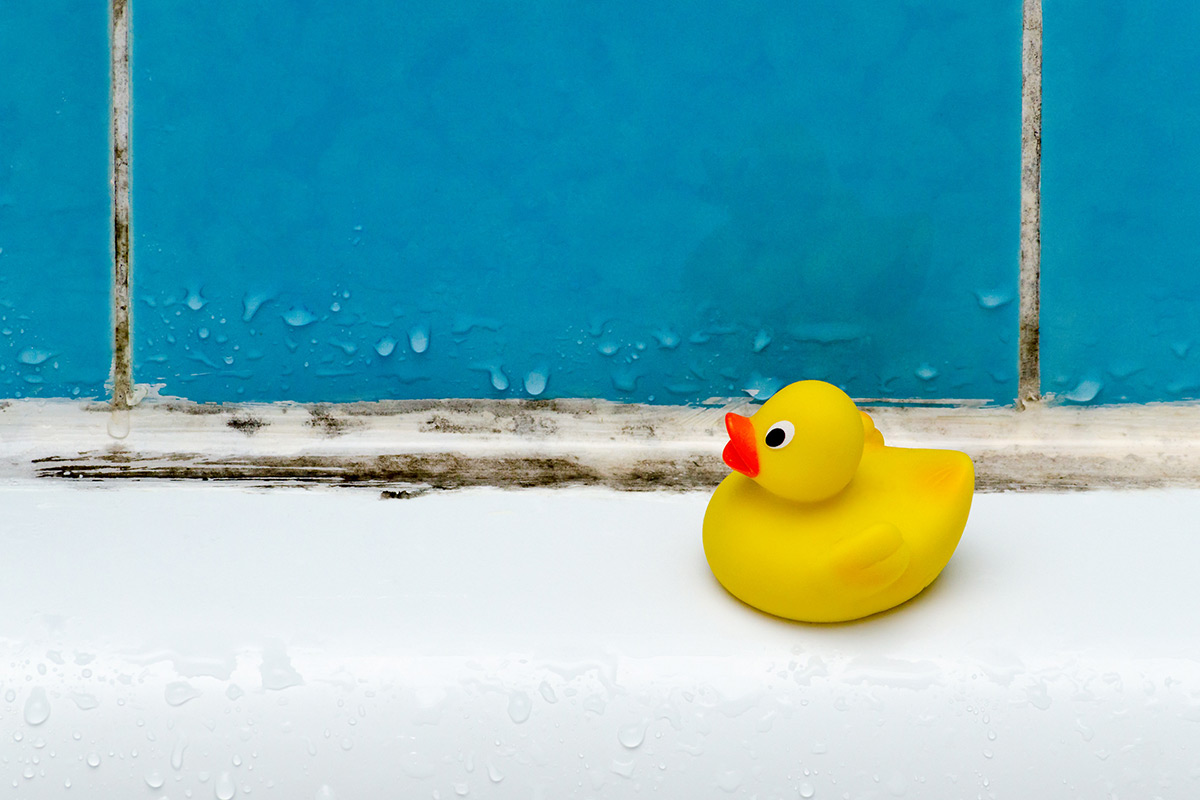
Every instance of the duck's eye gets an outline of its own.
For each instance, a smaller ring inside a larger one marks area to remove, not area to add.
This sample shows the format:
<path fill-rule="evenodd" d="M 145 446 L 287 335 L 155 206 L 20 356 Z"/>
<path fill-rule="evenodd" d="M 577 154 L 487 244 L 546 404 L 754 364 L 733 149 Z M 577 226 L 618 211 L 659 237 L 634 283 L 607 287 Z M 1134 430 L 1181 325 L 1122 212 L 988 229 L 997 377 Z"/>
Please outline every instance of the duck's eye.
<path fill-rule="evenodd" d="M 769 448 L 776 449 L 784 447 L 792 440 L 795 430 L 793 424 L 787 421 L 780 421 L 773 425 L 766 434 L 765 439 L 765 443 Z"/>

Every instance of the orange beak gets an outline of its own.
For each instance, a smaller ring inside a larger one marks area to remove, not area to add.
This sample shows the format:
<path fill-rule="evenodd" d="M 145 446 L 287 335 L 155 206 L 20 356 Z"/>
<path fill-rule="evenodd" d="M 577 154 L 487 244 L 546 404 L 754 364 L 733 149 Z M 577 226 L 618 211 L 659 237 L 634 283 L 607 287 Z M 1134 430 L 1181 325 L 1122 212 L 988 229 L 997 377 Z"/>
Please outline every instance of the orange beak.
<path fill-rule="evenodd" d="M 726 414 L 725 421 L 730 440 L 723 450 L 723 460 L 730 468 L 751 478 L 757 477 L 760 469 L 753 426 L 749 418 L 731 412 Z"/>

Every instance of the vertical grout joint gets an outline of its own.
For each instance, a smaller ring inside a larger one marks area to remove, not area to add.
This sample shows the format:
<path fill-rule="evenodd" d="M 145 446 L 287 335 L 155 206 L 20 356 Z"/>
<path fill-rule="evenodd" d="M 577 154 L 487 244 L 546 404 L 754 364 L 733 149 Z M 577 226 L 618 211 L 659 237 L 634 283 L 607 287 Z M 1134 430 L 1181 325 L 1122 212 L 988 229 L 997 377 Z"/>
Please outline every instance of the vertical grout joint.
<path fill-rule="evenodd" d="M 1041 238 L 1040 234 L 1042 104 L 1042 0 L 1023 0 L 1022 72 L 1022 117 L 1019 270 L 1018 396 L 1016 405 L 1019 410 L 1041 400 L 1040 349 L 1040 278 Z"/>
<path fill-rule="evenodd" d="M 131 240 L 130 159 L 130 113 L 131 101 L 129 0 L 111 0 L 110 16 L 112 171 L 113 220 L 113 385 L 111 403 L 115 410 L 129 409 L 133 390 L 130 296 Z"/>

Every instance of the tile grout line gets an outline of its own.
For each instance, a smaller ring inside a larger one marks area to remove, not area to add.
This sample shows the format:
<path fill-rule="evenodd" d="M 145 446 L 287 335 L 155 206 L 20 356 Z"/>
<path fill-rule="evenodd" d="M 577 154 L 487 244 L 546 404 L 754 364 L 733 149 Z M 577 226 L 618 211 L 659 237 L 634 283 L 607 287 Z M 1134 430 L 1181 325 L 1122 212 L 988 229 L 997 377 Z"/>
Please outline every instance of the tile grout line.
<path fill-rule="evenodd" d="M 131 225 L 130 174 L 130 123 L 131 89 L 129 47 L 130 35 L 129 20 L 130 0 L 111 0 L 110 38 L 111 73 L 113 232 L 113 328 L 112 407 L 117 410 L 128 409 L 131 405 L 133 384 L 131 352 L 130 275 L 131 260 L 130 235 Z"/>
<path fill-rule="evenodd" d="M 1019 276 L 1018 396 L 1016 406 L 1021 408 L 1041 400 L 1040 356 L 1041 192 L 1042 62 L 1042 0 L 1023 0 L 1022 74 L 1022 120 Z"/>

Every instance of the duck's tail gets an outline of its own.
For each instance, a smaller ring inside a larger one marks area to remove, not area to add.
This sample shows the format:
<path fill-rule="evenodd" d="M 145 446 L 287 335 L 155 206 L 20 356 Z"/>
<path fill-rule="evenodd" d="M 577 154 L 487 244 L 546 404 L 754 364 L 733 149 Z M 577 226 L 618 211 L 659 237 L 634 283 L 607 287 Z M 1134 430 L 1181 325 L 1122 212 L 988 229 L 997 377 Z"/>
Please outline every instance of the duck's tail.
<path fill-rule="evenodd" d="M 884 439 L 882 434 L 876 427 L 872 419 L 867 413 L 860 410 L 864 432 L 864 446 L 869 447 L 880 447 L 884 446 Z"/>

